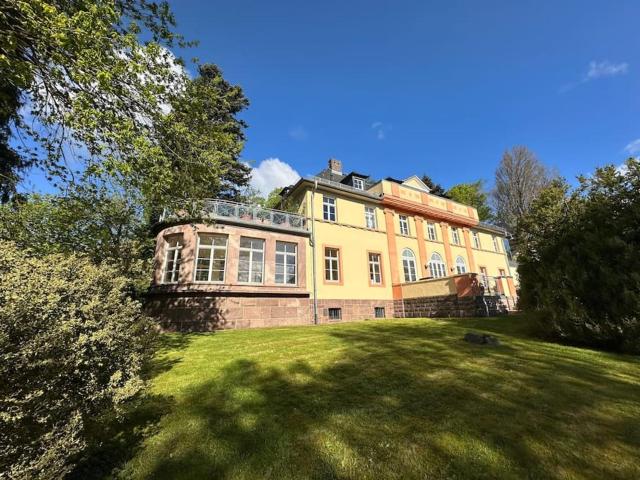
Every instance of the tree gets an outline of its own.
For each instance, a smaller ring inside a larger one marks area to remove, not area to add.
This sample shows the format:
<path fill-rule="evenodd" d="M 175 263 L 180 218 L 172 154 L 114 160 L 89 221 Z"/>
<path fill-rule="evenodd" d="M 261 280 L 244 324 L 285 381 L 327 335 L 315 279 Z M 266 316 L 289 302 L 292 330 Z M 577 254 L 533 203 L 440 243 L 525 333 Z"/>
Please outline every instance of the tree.
<path fill-rule="evenodd" d="M 488 195 L 484 190 L 483 185 L 483 181 L 481 180 L 471 183 L 464 183 L 453 186 L 447 192 L 448 197 L 453 200 L 461 203 L 475 207 L 477 209 L 480 222 L 481 221 L 487 221 L 492 219 L 493 217 L 492 211 L 488 203 Z"/>
<path fill-rule="evenodd" d="M 130 291 L 143 292 L 148 288 L 151 273 L 151 259 L 155 245 L 149 234 L 148 224 L 142 207 L 124 196 L 115 194 L 103 188 L 86 185 L 71 190 L 65 195 L 32 195 L 21 201 L 0 206 L 0 240 L 12 241 L 19 249 L 27 249 L 37 255 L 82 253 L 96 264 L 108 264 L 129 280 Z"/>
<path fill-rule="evenodd" d="M 144 0 L 77 0 L 66 2 L 51 0 L 8 0 L 0 4 L 0 49 L 3 53 L 0 63 L 0 92 L 14 92 L 13 99 L 28 106 L 26 111 L 10 105 L 6 113 L 16 133 L 26 140 L 28 153 L 34 156 L 36 166 L 44 169 L 51 181 L 62 184 L 86 179 L 99 180 L 136 193 L 156 205 L 168 204 L 178 191 L 183 198 L 218 194 L 235 196 L 235 183 L 242 185 L 247 170 L 236 160 L 242 145 L 244 123 L 234 116 L 248 104 L 241 90 L 225 82 L 217 68 L 210 65 L 200 66 L 200 77 L 190 81 L 180 63 L 162 44 L 170 46 L 179 38 L 170 30 L 174 23 L 166 2 L 157 3 Z M 138 39 L 142 29 L 151 33 L 151 40 L 143 43 Z M 14 183 L 20 172 L 19 164 L 9 176 Z M 186 141 L 197 141 L 189 147 Z"/>
<path fill-rule="evenodd" d="M 554 180 L 547 188 L 542 190 L 518 223 L 517 235 L 519 240 L 518 270 L 521 283 L 520 306 L 537 315 L 545 333 L 567 342 L 640 354 L 640 258 L 637 253 L 640 249 L 640 160 L 628 159 L 625 172 L 612 165 L 597 169 L 593 175 L 579 178 L 580 185 L 573 192 L 564 181 Z"/>
<path fill-rule="evenodd" d="M 3 83 L 0 79 L 0 204 L 5 203 L 15 196 L 16 192 L 16 188 L 22 174 L 33 165 L 34 159 L 24 155 L 19 150 L 10 146 L 11 130 L 11 125 L 19 123 L 18 112 L 22 105 L 19 97 L 17 88 L 15 86 Z"/>
<path fill-rule="evenodd" d="M 444 198 L 448 198 L 446 191 L 441 185 L 434 182 L 430 177 L 423 173 L 421 180 L 430 188 L 430 193 Z"/>
<path fill-rule="evenodd" d="M 553 176 L 549 171 L 538 159 L 534 153 L 524 146 L 516 146 L 509 151 L 505 151 L 495 174 L 495 188 L 493 192 L 493 199 L 495 207 L 495 217 L 498 223 L 510 231 L 514 231 L 520 218 L 527 213 L 532 203 L 543 189 L 548 185 Z"/>
<path fill-rule="evenodd" d="M 118 275 L 117 270 L 106 264 L 96 265 L 83 256 L 55 254 L 42 256 L 0 240 L 0 389 L 0 469 L 9 479 L 45 479 L 62 478 L 72 468 L 74 457 L 87 445 L 87 427 L 107 410 L 117 408 L 138 393 L 143 385 L 140 373 L 153 341 L 151 324 L 141 313 L 141 306 L 126 295 L 126 279 Z"/>
<path fill-rule="evenodd" d="M 269 194 L 265 200 L 264 205 L 265 208 L 279 209 L 283 208 L 282 202 L 282 198 L 279 193 L 281 192 L 283 187 L 275 187 Z"/>
<path fill-rule="evenodd" d="M 245 123 L 236 116 L 247 107 L 248 101 L 240 87 L 232 85 L 223 78 L 221 70 L 213 63 L 199 66 L 199 76 L 187 82 L 184 92 L 174 98 L 169 113 L 158 120 L 157 138 L 161 151 L 161 156 L 168 170 L 157 181 L 162 182 L 161 190 L 151 197 L 163 198 L 165 192 L 181 192 L 184 199 L 214 197 L 237 199 L 241 190 L 250 180 L 251 168 L 238 160 L 243 147 Z M 182 168 L 187 162 L 190 168 Z"/>

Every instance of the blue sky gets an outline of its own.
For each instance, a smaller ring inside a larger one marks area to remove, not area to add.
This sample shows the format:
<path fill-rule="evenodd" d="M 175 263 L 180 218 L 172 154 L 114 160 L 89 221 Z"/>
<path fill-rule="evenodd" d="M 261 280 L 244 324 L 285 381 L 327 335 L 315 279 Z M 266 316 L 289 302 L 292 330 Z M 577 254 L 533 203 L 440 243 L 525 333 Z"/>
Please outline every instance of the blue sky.
<path fill-rule="evenodd" d="M 182 34 L 201 43 L 195 48 L 176 52 L 188 60 L 193 57 L 220 65 L 229 81 L 241 85 L 252 104 L 244 116 L 249 125 L 243 158 L 257 166 L 271 157 L 287 164 L 268 162 L 256 174 L 256 180 L 264 190 L 295 177 L 288 167 L 303 176 L 323 169 L 330 155 L 341 160 L 345 169 L 367 172 L 376 177 L 403 177 L 424 172 L 446 186 L 482 178 L 490 185 L 502 152 L 513 145 L 526 144 L 544 161 L 569 179 L 607 163 L 620 163 L 631 154 L 640 155 L 640 123 L 640 38 L 637 21 L 640 16 L 640 1 L 578 1 L 333 1 L 313 2 L 237 0 L 226 2 L 180 0 L 171 2 Z"/>

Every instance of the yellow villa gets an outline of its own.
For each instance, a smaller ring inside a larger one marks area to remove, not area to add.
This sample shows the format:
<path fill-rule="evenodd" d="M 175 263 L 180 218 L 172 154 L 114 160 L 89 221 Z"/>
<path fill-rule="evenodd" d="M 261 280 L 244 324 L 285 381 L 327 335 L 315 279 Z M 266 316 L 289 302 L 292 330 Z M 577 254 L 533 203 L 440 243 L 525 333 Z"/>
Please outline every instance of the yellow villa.
<path fill-rule="evenodd" d="M 430 194 L 428 187 L 416 175 L 404 180 L 389 178 L 377 180 L 358 172 L 344 173 L 340 161 L 330 158 L 328 167 L 316 176 L 303 178 L 282 191 L 283 204 L 294 207 L 283 211 L 215 199 L 206 201 L 201 220 L 196 221 L 176 215 L 164 215 L 157 225 L 156 266 L 147 308 L 169 330 L 198 330 L 308 324 L 376 318 L 446 316 L 474 316 L 504 313 L 514 309 L 517 295 L 503 230 L 480 222 L 475 208 Z"/>

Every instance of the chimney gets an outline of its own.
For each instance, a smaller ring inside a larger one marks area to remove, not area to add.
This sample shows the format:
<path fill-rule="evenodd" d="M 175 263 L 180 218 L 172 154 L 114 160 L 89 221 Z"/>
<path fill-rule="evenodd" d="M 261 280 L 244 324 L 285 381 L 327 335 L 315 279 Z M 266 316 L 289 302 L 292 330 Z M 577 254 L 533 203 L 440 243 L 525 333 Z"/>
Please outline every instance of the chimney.
<path fill-rule="evenodd" d="M 342 175 L 342 162 L 334 158 L 330 158 L 328 162 L 329 169 L 334 173 Z"/>

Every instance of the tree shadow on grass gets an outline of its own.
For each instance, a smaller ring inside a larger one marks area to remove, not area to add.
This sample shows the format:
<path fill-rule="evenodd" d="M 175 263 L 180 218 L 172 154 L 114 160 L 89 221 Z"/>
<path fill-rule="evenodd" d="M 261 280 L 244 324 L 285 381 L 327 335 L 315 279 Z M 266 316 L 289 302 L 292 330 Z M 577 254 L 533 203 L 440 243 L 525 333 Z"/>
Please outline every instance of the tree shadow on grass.
<path fill-rule="evenodd" d="M 145 391 L 132 401 L 117 415 L 111 412 L 100 418 L 86 421 L 89 445 L 67 478 L 77 480 L 99 479 L 112 476 L 116 472 L 137 453 L 144 439 L 159 432 L 158 425 L 161 417 L 172 411 L 174 403 L 172 398 L 160 395 L 155 395 Z M 181 335 L 177 334 L 165 334 L 158 338 L 154 359 L 145 366 L 142 375 L 143 379 L 149 382 L 162 373 L 168 371 L 180 362 L 180 357 L 167 357 L 168 353 L 184 351 L 198 334 Z"/>
<path fill-rule="evenodd" d="M 575 350 L 563 351 L 537 343 L 506 345 L 496 348 L 485 348 L 461 342 L 462 326 L 449 322 L 382 323 L 333 329 L 328 332 L 344 346 L 339 355 L 319 366 L 294 358 L 287 364 L 275 366 L 241 358 L 226 365 L 214 381 L 204 382 L 171 405 L 171 410 L 122 474 L 128 477 L 161 479 L 202 478 L 372 478 L 584 478 L 589 479 L 640 478 L 635 456 L 640 449 L 639 364 L 626 376 L 617 376 L 606 364 L 586 362 Z"/>

